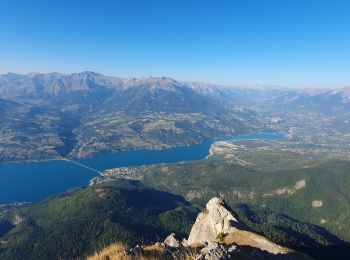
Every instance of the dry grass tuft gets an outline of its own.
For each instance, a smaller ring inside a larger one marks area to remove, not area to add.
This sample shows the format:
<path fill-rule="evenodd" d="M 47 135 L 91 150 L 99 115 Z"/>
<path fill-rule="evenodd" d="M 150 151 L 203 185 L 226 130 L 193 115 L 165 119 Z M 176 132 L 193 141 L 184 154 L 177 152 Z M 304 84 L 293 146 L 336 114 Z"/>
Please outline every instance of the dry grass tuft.
<path fill-rule="evenodd" d="M 145 259 L 161 259 L 165 254 L 165 247 L 164 247 L 159 243 L 155 243 L 157 244 L 146 246 L 145 245 L 142 249 L 142 257 Z"/>
<path fill-rule="evenodd" d="M 153 245 L 143 246 L 139 257 L 136 259 L 145 259 L 149 260 L 158 259 L 163 259 L 166 253 L 165 251 L 165 247 L 164 247 L 159 243 L 157 243 Z"/>
<path fill-rule="evenodd" d="M 92 256 L 90 256 L 86 259 L 89 260 L 131 260 L 132 258 L 125 253 L 125 251 L 127 248 L 125 244 L 121 243 L 114 243 L 116 244 L 111 244 L 111 245 L 105 248 L 98 252 L 97 252 Z"/>
<path fill-rule="evenodd" d="M 156 260 L 160 259 L 189 260 L 196 260 L 196 250 L 192 248 L 183 248 L 177 253 L 176 253 L 171 257 L 167 252 L 166 248 L 162 244 L 158 243 L 151 245 L 142 247 L 141 252 L 136 252 L 136 256 L 130 256 L 125 253 L 127 249 L 126 245 L 122 243 L 115 243 L 105 248 L 91 256 L 88 257 L 87 260 Z"/>

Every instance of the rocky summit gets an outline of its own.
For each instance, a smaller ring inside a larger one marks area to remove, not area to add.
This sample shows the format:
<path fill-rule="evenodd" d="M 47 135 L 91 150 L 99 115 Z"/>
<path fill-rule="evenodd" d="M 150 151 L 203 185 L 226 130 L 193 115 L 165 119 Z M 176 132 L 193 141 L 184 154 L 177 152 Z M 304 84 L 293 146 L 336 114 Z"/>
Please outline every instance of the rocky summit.
<path fill-rule="evenodd" d="M 173 233 L 168 236 L 163 243 L 159 243 L 149 246 L 137 246 L 120 252 L 124 252 L 122 256 L 126 259 L 185 259 L 208 260 L 245 259 L 312 259 L 311 257 L 288 248 L 279 245 L 270 241 L 266 238 L 262 236 L 247 230 L 248 228 L 237 219 L 232 211 L 222 198 L 214 197 L 206 204 L 206 208 L 199 214 L 191 230 L 188 240 L 184 239 L 180 242 Z M 102 250 L 89 260 L 98 260 L 102 256 L 109 256 L 102 259 L 114 259 L 113 256 Z M 151 255 L 153 258 L 146 258 Z"/>
<path fill-rule="evenodd" d="M 222 198 L 214 197 L 206 204 L 206 208 L 198 216 L 195 223 L 192 228 L 187 243 L 193 247 L 205 246 L 200 252 L 203 257 L 204 254 L 204 258 L 198 258 L 201 259 L 224 259 L 233 252 L 239 252 L 241 247 L 249 248 L 253 249 L 251 253 L 256 255 L 259 250 L 261 255 L 266 254 L 270 255 L 270 258 L 274 256 L 282 259 L 284 255 L 288 260 L 293 255 L 297 254 L 299 258 L 303 258 L 307 259 L 308 257 L 295 252 L 294 250 L 275 244 L 264 237 L 255 233 L 249 231 L 247 227 L 238 221 L 229 207 Z M 256 256 L 253 258 L 260 258 Z"/>
<path fill-rule="evenodd" d="M 226 204 L 223 199 L 214 196 L 207 204 L 203 212 L 199 214 L 194 225 L 193 226 L 188 239 L 188 245 L 204 245 L 211 242 L 223 242 L 227 244 L 236 244 L 242 246 L 247 246 L 260 249 L 268 252 L 272 254 L 287 254 L 293 251 L 292 250 L 278 245 L 270 241 L 266 238 L 244 229 L 244 225 L 237 220 Z"/>
<path fill-rule="evenodd" d="M 216 241 L 218 236 L 221 234 L 226 234 L 231 233 L 237 231 L 237 228 L 234 227 L 234 223 L 238 223 L 237 219 L 233 215 L 227 208 L 225 202 L 220 198 L 214 197 L 207 203 L 206 207 L 203 212 L 199 214 L 195 223 L 192 228 L 191 232 L 188 239 L 188 243 L 191 245 L 196 244 L 203 244 L 209 242 Z"/>

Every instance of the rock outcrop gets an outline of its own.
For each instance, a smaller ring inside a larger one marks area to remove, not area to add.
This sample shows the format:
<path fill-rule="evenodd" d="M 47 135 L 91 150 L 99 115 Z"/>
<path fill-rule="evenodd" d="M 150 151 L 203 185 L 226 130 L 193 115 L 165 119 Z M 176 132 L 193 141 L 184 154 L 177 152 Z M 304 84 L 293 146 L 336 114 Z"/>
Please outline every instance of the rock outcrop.
<path fill-rule="evenodd" d="M 215 197 L 208 202 L 203 212 L 199 214 L 193 226 L 188 239 L 181 242 L 177 240 L 174 233 L 170 234 L 163 243 L 159 242 L 153 245 L 143 246 L 137 246 L 127 250 L 124 246 L 117 253 L 124 258 L 113 258 L 116 253 L 108 253 L 110 247 L 103 251 L 96 253 L 90 260 L 99 260 L 98 256 L 103 256 L 103 259 L 123 259 L 127 260 L 148 259 L 180 259 L 213 260 L 245 259 L 264 260 L 268 259 L 281 260 L 292 260 L 313 259 L 308 256 L 285 247 L 280 246 L 270 241 L 266 238 L 262 236 L 246 230 L 245 225 L 239 222 L 230 209 L 225 203 L 223 199 Z M 116 247 L 120 249 L 120 245 L 116 244 Z"/>
<path fill-rule="evenodd" d="M 165 239 L 164 244 L 167 246 L 171 247 L 176 248 L 180 247 L 180 242 L 175 238 L 175 234 L 173 233 L 171 234 Z"/>
<path fill-rule="evenodd" d="M 294 252 L 294 251 L 288 248 L 280 246 L 270 241 L 266 238 L 244 229 L 244 225 L 237 220 L 229 208 L 223 200 L 223 199 L 215 197 L 208 202 L 204 211 L 199 214 L 194 225 L 193 226 L 188 239 L 188 244 L 192 246 L 206 245 L 212 242 L 219 242 L 228 245 L 233 245 L 244 246 L 261 250 L 275 255 L 280 254 L 288 254 Z"/>
<path fill-rule="evenodd" d="M 210 242 L 206 247 L 202 248 L 196 257 L 196 260 L 223 260 L 230 259 L 229 253 L 225 245 L 222 245 L 215 242 Z"/>
<path fill-rule="evenodd" d="M 216 241 L 219 234 L 225 234 L 233 232 L 237 230 L 234 226 L 234 222 L 238 223 L 237 219 L 233 215 L 227 208 L 223 200 L 219 198 L 215 197 L 210 200 L 207 204 L 203 212 L 199 214 L 197 218 L 195 223 L 192 228 L 188 240 L 189 245 L 196 244 L 204 244 L 205 242 L 209 242 Z"/>

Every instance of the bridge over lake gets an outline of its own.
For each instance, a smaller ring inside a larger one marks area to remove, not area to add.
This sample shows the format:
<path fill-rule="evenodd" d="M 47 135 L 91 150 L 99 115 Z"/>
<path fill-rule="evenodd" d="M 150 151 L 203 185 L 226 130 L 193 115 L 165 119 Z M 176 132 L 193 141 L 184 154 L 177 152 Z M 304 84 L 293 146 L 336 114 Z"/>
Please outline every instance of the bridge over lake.
<path fill-rule="evenodd" d="M 100 175 L 102 175 L 102 172 L 98 170 L 85 165 L 69 159 L 64 159 L 64 160 L 72 163 L 79 166 L 95 172 L 99 174 Z"/>

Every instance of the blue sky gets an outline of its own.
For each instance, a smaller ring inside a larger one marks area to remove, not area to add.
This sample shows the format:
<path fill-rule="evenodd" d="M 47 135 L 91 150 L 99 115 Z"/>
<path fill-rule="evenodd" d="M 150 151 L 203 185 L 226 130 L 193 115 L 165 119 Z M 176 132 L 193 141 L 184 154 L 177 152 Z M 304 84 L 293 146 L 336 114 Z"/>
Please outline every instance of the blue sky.
<path fill-rule="evenodd" d="M 104 74 L 125 77 L 156 76 L 167 76 L 182 80 L 202 81 L 228 85 L 281 85 L 293 87 L 337 87 L 350 85 L 350 1 L 324 0 L 214 0 L 210 1 L 200 0 L 104 0 L 62 0 L 42 1 L 0 0 L 0 73 L 11 71 L 20 73 L 56 71 L 66 73 L 88 70 L 96 71 Z"/>

